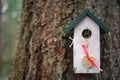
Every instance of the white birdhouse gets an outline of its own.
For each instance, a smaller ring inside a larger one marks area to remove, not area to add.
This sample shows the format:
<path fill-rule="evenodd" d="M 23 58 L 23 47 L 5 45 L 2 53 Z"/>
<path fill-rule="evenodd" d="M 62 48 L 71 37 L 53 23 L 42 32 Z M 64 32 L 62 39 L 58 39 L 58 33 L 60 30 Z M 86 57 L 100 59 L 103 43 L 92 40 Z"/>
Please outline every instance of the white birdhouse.
<path fill-rule="evenodd" d="M 109 30 L 95 15 L 87 9 L 79 16 L 78 17 L 72 24 L 71 22 L 71 25 L 64 31 L 67 33 L 71 32 L 72 30 L 74 31 L 73 34 L 73 40 L 72 38 L 73 42 L 72 42 L 73 44 L 73 69 L 75 73 L 101 73 L 99 72 L 103 70 L 100 67 L 100 34 L 103 34 L 109 31 Z"/>

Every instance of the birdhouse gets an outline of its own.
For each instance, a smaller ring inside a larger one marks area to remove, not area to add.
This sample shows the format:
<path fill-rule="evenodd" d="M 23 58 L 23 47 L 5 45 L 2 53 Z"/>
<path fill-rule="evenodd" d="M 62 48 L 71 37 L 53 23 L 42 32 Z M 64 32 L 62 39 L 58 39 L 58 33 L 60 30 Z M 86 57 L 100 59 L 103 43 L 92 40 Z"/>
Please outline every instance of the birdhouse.
<path fill-rule="evenodd" d="M 69 34 L 72 30 L 73 32 L 73 40 L 70 36 L 70 39 L 72 39 L 73 47 L 73 69 L 75 73 L 100 73 L 100 71 L 104 71 L 100 68 L 100 35 L 108 32 L 109 30 L 94 14 L 87 9 L 81 14 L 81 15 L 76 18 L 66 30 L 65 28 L 65 33 Z"/>

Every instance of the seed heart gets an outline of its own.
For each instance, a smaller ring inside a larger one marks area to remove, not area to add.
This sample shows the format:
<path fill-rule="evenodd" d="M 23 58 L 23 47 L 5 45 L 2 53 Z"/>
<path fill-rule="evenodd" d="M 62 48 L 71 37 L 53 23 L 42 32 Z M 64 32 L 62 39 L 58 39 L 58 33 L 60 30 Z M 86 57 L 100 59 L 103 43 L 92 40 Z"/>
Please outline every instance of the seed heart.
<path fill-rule="evenodd" d="M 91 68 L 92 66 L 92 65 L 86 56 L 84 55 L 82 58 L 83 67 L 84 66 L 87 68 Z M 95 57 L 94 56 L 90 56 L 90 58 L 94 61 L 95 61 Z"/>

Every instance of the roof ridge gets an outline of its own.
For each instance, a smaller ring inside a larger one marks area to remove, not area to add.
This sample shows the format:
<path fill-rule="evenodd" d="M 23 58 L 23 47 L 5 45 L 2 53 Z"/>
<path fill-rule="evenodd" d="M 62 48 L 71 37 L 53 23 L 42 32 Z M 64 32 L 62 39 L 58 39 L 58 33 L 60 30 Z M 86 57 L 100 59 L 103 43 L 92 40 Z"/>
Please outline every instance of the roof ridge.
<path fill-rule="evenodd" d="M 103 34 L 107 32 L 109 32 L 109 30 L 105 25 L 105 24 L 100 21 L 96 16 L 96 15 L 93 14 L 89 9 L 85 9 L 75 20 L 71 23 L 69 27 L 65 29 L 65 33 L 69 33 L 82 19 L 87 15 L 92 19 L 94 20 L 96 24 L 98 24 L 101 30 L 102 35 Z"/>

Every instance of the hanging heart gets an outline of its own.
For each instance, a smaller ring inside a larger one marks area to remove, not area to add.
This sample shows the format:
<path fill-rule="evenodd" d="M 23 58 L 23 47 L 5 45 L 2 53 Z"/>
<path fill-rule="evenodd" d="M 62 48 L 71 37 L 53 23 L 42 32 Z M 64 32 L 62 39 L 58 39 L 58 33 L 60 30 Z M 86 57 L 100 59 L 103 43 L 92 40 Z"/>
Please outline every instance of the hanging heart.
<path fill-rule="evenodd" d="M 82 58 L 82 62 L 83 66 L 87 68 L 91 68 L 93 66 L 86 56 L 85 54 Z M 94 61 L 95 61 L 95 57 L 94 56 L 90 56 L 90 58 Z"/>
<path fill-rule="evenodd" d="M 84 49 L 84 55 L 85 53 L 86 57 L 92 65 L 98 69 L 98 70 L 103 71 L 98 65 L 97 67 L 97 65 L 92 59 L 91 57 L 90 59 L 89 53 L 88 53 L 86 45 L 82 45 L 83 51 Z"/>

